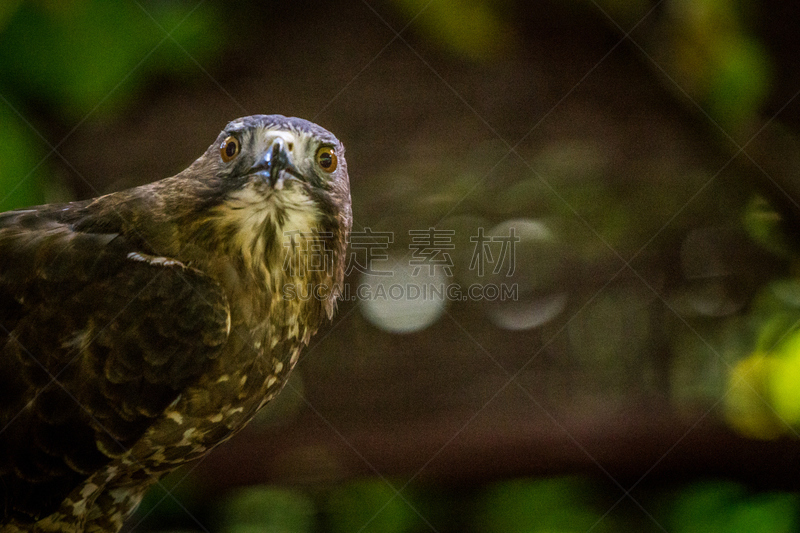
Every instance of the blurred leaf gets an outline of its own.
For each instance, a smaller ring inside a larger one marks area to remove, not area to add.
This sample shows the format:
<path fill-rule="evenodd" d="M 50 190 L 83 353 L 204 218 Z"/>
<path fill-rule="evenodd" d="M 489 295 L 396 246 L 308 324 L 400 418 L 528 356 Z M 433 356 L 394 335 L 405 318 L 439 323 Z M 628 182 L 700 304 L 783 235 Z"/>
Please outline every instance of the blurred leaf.
<path fill-rule="evenodd" d="M 749 34 L 748 25 L 741 3 L 735 0 L 673 0 L 667 4 L 669 16 L 660 21 L 660 31 L 652 32 L 658 39 L 653 43 L 659 63 L 680 88 L 679 92 L 688 95 L 690 99 L 701 103 L 712 119 L 730 134 L 734 134 L 743 126 L 752 120 L 765 100 L 771 79 L 770 58 L 761 43 Z"/>
<path fill-rule="evenodd" d="M 773 493 L 754 496 L 734 508 L 726 531 L 732 532 L 745 531 L 749 533 L 787 533 L 797 531 L 800 524 L 798 520 L 798 495 L 785 493 Z"/>
<path fill-rule="evenodd" d="M 738 36 L 728 39 L 721 39 L 714 44 L 713 63 L 708 67 L 712 70 L 710 87 L 706 97 L 709 104 L 709 111 L 725 128 L 734 128 L 746 122 L 758 112 L 768 93 L 770 82 L 769 58 L 765 50 L 756 40 L 743 36 Z"/>
<path fill-rule="evenodd" d="M 779 256 L 784 257 L 789 255 L 792 249 L 782 225 L 783 217 L 767 200 L 760 196 L 754 196 L 746 207 L 743 222 L 745 229 L 754 241 L 769 251 Z"/>
<path fill-rule="evenodd" d="M 316 511 L 313 501 L 301 492 L 265 486 L 242 488 L 229 497 L 223 505 L 222 514 L 223 525 L 220 530 L 226 533 L 301 533 L 315 531 Z"/>
<path fill-rule="evenodd" d="M 0 5 L 0 33 L 8 21 L 22 3 L 22 0 L 4 0 Z"/>
<path fill-rule="evenodd" d="M 500 483 L 489 489 L 480 505 L 476 522 L 476 532 L 520 533 L 557 532 L 561 533 L 594 531 L 599 532 L 606 530 L 603 514 L 595 510 L 592 503 L 596 496 L 595 492 L 587 482 L 576 478 L 555 478 L 534 480 L 517 480 Z"/>
<path fill-rule="evenodd" d="M 779 364 L 775 359 L 758 352 L 741 361 L 735 366 L 730 375 L 728 392 L 725 398 L 724 411 L 727 421 L 734 429 L 751 438 L 766 439 L 775 439 L 786 431 L 786 426 L 777 419 L 768 401 L 767 384 L 770 377 Z"/>
<path fill-rule="evenodd" d="M 417 515 L 405 500 L 396 494 L 394 490 L 383 480 L 364 480 L 347 484 L 333 491 L 330 496 L 326 506 L 329 519 L 330 530 L 336 533 L 350 533 L 354 532 L 369 533 L 398 533 L 410 531 L 417 522 Z M 404 491 L 404 496 L 407 501 L 409 497 Z"/>
<path fill-rule="evenodd" d="M 674 531 L 682 533 L 722 533 L 726 531 L 725 525 L 728 512 L 743 493 L 743 489 L 734 483 L 724 482 L 703 482 L 685 488 L 679 492 L 675 500 L 672 513 L 673 517 Z"/>
<path fill-rule="evenodd" d="M 393 0 L 397 7 L 409 17 L 415 17 L 414 24 L 419 26 L 429 38 L 444 48 L 473 60 L 484 60 L 495 56 L 507 42 L 510 29 L 504 22 L 498 9 L 497 3 L 486 0 L 404 0 Z"/>
<path fill-rule="evenodd" d="M 800 330 L 796 330 L 781 342 L 775 353 L 776 365 L 769 374 L 769 397 L 774 408 L 777 416 L 789 424 L 796 426 L 800 424 L 800 388 L 798 384 L 800 380 Z"/>
<path fill-rule="evenodd" d="M 42 174 L 46 169 L 42 166 L 37 167 L 44 154 L 35 148 L 37 139 L 27 126 L 19 120 L 7 106 L 0 100 L 0 211 L 40 204 L 44 199 L 42 181 Z"/>
<path fill-rule="evenodd" d="M 673 510 L 674 533 L 728 533 L 741 532 L 786 533 L 797 530 L 798 522 L 797 517 L 798 505 L 797 495 L 781 493 L 749 495 L 737 484 L 726 482 L 703 482 L 681 490 L 675 500 Z"/>
<path fill-rule="evenodd" d="M 195 69 L 193 57 L 203 58 L 216 49 L 222 29 L 213 16 L 210 5 L 202 5 L 191 14 L 184 4 L 176 2 L 143 3 L 141 9 L 136 2 L 105 2 L 101 0 L 75 0 L 66 4 L 25 2 L 12 16 L 0 35 L 0 62 L 3 72 L 3 84 L 18 93 L 56 107 L 76 118 L 80 118 L 103 103 L 102 110 L 107 112 L 125 103 L 147 75 L 162 72 L 186 71 L 188 65 Z"/>

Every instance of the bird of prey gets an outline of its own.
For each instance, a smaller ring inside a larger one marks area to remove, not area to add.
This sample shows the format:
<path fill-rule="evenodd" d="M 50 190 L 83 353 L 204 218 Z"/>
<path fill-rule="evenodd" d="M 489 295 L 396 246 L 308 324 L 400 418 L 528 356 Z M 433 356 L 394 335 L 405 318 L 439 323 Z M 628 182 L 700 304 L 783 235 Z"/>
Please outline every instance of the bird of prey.
<path fill-rule="evenodd" d="M 205 153 L 183 172 L 154 183 L 84 201 L 39 206 L 0 214 L 0 532 L 117 532 L 150 486 L 179 465 L 200 457 L 241 429 L 282 388 L 302 348 L 324 321 L 332 317 L 343 279 L 346 244 L 352 221 L 348 173 L 342 144 L 333 134 L 312 122 L 278 115 L 257 115 L 231 121 Z"/>

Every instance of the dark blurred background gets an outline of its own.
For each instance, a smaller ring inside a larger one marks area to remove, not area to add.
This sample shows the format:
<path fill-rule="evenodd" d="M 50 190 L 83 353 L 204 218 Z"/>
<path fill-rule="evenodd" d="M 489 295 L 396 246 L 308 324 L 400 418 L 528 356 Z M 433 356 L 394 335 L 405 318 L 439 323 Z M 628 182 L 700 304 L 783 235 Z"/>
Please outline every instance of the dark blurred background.
<path fill-rule="evenodd" d="M 333 131 L 347 145 L 355 220 L 348 297 L 331 324 L 313 339 L 286 389 L 246 430 L 206 458 L 171 475 L 153 490 L 128 526 L 128 531 L 237 532 L 542 532 L 547 531 L 800 532 L 800 281 L 797 277 L 800 217 L 800 4 L 775 0 L 346 0 L 339 2 L 7 0 L 0 5 L 0 209 L 85 198 L 173 175 L 199 156 L 229 120 L 246 114 L 277 113 L 310 119 Z M 455 293 L 411 294 L 419 287 L 454 287 Z"/>

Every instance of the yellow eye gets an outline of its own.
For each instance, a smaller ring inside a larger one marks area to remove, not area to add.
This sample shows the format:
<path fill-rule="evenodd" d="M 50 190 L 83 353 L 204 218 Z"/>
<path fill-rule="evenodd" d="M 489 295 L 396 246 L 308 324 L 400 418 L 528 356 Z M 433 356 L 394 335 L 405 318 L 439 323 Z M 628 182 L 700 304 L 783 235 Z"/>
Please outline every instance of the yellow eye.
<path fill-rule="evenodd" d="M 220 146 L 220 155 L 223 161 L 227 163 L 234 159 L 238 155 L 240 151 L 240 143 L 236 138 L 232 136 L 228 136 L 222 143 Z"/>
<path fill-rule="evenodd" d="M 333 148 L 323 146 L 316 152 L 316 162 L 325 172 L 330 173 L 336 170 L 338 164 L 338 160 Z"/>

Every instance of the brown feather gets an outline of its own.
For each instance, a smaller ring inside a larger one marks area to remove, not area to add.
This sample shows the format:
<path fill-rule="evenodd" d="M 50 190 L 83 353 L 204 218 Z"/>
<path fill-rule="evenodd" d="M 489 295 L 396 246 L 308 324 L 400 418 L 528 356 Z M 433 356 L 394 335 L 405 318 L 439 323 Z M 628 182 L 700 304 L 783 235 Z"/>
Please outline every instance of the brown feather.
<path fill-rule="evenodd" d="M 281 290 L 286 283 L 342 284 L 345 247 L 351 221 L 349 187 L 343 148 L 333 135 L 313 123 L 274 115 L 247 117 L 231 122 L 201 158 L 176 177 L 79 203 L 43 206 L 0 214 L 0 524 L 0 531 L 117 531 L 149 486 L 170 469 L 201 456 L 236 432 L 282 387 L 302 347 L 334 308 L 337 293 L 324 300 L 282 300 Z M 280 170 L 258 174 L 260 159 L 276 136 L 291 138 L 292 157 L 302 179 Z M 334 268 L 324 272 L 290 272 L 282 267 L 288 262 L 306 260 L 309 248 L 323 243 Z M 341 167 L 328 175 L 315 164 L 314 152 L 322 145 L 336 149 Z M 228 135 L 238 136 L 243 151 L 230 164 L 221 160 L 218 147 Z M 284 231 L 298 231 L 298 247 L 284 247 Z M 271 181 L 276 174 L 283 180 L 278 188 Z"/>

